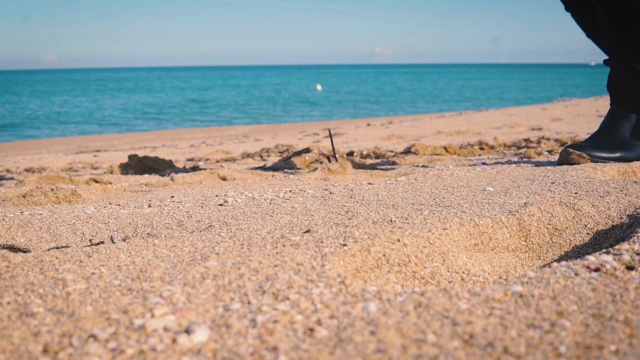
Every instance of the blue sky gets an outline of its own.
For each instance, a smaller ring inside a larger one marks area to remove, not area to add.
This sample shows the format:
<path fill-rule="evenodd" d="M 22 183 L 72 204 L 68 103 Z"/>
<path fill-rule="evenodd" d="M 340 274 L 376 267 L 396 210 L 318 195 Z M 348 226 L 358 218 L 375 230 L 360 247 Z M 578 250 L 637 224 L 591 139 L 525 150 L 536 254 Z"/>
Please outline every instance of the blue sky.
<path fill-rule="evenodd" d="M 605 57 L 582 33 L 558 0 L 252 0 L 103 0 L 99 1 L 63 0 L 0 0 L 0 69 L 154 66 L 297 64 L 427 63 L 578 62 L 601 61 Z"/>

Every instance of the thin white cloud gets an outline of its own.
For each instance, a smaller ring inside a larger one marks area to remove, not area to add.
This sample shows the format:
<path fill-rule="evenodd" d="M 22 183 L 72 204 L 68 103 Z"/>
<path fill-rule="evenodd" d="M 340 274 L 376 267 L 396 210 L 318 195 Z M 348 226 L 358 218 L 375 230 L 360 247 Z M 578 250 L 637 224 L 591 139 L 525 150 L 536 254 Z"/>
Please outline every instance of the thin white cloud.
<path fill-rule="evenodd" d="M 277 7 L 311 8 L 318 9 L 334 11 L 339 11 L 343 10 L 343 7 L 336 5 L 330 5 L 310 3 L 291 1 L 284 1 L 262 0 L 223 0 L 221 1 L 234 4 L 243 3 L 245 4 L 262 5 Z"/>
<path fill-rule="evenodd" d="M 57 62 L 59 59 L 60 58 L 56 55 L 52 54 L 48 54 L 43 56 L 43 61 L 48 62 Z"/>
<path fill-rule="evenodd" d="M 375 50 L 375 53 L 379 55 L 388 56 L 392 55 L 393 53 L 392 49 L 388 48 L 377 47 Z"/>

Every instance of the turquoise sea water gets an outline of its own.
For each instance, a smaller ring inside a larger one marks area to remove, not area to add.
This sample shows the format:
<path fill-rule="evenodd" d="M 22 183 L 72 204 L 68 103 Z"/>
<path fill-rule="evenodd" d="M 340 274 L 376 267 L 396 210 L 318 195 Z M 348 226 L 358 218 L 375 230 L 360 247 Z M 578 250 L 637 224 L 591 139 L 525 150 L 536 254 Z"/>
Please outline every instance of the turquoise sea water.
<path fill-rule="evenodd" d="M 606 95 L 605 85 L 608 69 L 603 66 L 575 65 L 483 65 L 366 65 L 202 67 L 0 71 L 0 142 L 30 139 L 196 127 L 304 122 L 496 108 L 549 102 L 562 99 Z M 315 89 L 318 83 L 324 88 L 320 93 Z"/>

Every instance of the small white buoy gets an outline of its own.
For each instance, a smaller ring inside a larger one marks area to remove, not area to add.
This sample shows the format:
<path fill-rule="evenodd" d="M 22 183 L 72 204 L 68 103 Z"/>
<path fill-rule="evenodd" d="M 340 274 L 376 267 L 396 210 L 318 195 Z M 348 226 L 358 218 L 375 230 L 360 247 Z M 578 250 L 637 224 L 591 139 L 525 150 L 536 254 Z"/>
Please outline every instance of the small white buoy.
<path fill-rule="evenodd" d="M 322 86 L 321 84 L 317 84 L 316 86 L 316 90 L 319 92 L 323 91 L 322 90 Z"/>

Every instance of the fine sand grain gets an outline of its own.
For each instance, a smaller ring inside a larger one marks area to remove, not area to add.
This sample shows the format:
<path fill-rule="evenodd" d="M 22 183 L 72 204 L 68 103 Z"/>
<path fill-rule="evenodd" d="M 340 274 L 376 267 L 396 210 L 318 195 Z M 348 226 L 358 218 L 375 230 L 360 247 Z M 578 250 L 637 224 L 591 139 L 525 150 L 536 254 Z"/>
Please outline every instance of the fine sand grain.
<path fill-rule="evenodd" d="M 640 349 L 640 164 L 607 164 L 558 167 L 554 165 L 561 147 L 594 131 L 608 107 L 608 98 L 595 98 L 508 109 L 306 124 L 198 129 L 19 142 L 0 144 L 0 329 L 0 358 L 277 358 L 639 358 Z M 127 160 L 131 154 L 170 160 L 174 163 L 160 175 L 121 175 L 122 169 L 133 171 Z M 339 162 L 335 162 L 326 128 L 331 128 Z"/>

